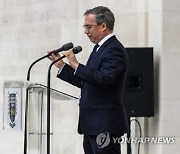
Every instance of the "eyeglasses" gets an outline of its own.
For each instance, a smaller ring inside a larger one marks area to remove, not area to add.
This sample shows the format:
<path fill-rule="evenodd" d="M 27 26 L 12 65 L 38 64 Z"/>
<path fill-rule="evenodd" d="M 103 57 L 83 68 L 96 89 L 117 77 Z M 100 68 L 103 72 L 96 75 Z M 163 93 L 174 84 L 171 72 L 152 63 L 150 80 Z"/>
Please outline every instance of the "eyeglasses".
<path fill-rule="evenodd" d="M 86 30 L 90 31 L 93 27 L 98 26 L 100 25 L 83 25 L 83 28 Z"/>

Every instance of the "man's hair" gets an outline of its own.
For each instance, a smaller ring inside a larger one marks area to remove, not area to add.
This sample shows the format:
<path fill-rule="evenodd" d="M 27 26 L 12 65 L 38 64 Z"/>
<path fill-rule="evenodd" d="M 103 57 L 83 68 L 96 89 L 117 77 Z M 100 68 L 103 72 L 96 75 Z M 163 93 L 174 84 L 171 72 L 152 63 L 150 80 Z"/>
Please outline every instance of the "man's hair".
<path fill-rule="evenodd" d="M 84 14 L 84 16 L 87 16 L 89 14 L 94 14 L 96 17 L 96 21 L 98 25 L 104 23 L 106 24 L 109 30 L 113 31 L 114 27 L 115 20 L 114 15 L 110 9 L 106 7 L 102 6 L 97 6 L 99 7 L 96 7 L 92 9 L 87 10 Z"/>

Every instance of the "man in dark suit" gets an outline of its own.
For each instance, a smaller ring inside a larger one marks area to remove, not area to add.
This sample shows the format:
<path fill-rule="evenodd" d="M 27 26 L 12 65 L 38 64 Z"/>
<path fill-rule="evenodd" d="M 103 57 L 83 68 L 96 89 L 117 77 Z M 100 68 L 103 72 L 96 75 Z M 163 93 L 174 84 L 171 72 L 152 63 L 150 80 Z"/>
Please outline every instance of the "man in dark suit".
<path fill-rule="evenodd" d="M 78 131 L 80 134 L 84 134 L 84 138 L 83 145 L 85 154 L 120 154 L 120 144 L 114 142 L 113 137 L 119 137 L 123 135 L 128 132 L 128 128 L 126 115 L 124 107 L 122 100 L 122 92 L 125 80 L 128 62 L 127 54 L 123 46 L 112 33 L 113 31 L 115 19 L 113 13 L 107 7 L 99 6 L 85 12 L 84 31 L 92 43 L 96 44 L 88 60 L 86 65 L 79 63 L 72 51 L 67 51 L 62 53 L 68 58 L 69 64 L 65 64 L 62 60 L 58 62 L 54 65 L 60 69 L 57 75 L 57 77 L 77 87 L 81 88 L 81 94 L 79 106 L 79 120 Z M 60 55 L 52 53 L 51 57 L 49 57 L 52 61 L 60 57 Z"/>

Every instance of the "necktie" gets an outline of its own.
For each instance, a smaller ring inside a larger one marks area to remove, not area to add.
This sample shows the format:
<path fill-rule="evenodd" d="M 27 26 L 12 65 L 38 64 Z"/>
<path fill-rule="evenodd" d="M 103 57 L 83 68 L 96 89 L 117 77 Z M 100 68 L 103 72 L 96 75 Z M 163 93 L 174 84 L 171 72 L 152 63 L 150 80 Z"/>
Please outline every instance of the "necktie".
<path fill-rule="evenodd" d="M 93 52 L 96 52 L 98 47 L 99 47 L 99 44 L 96 44 L 93 49 Z"/>
<path fill-rule="evenodd" d="M 91 56 L 91 59 L 93 59 L 96 54 L 97 50 L 97 49 L 99 46 L 99 44 L 96 44 L 93 49 Z"/>
<path fill-rule="evenodd" d="M 90 56 L 86 65 L 89 65 L 90 62 L 92 62 L 95 56 L 97 48 L 99 47 L 99 44 L 96 44 L 94 47 L 92 52 Z"/>

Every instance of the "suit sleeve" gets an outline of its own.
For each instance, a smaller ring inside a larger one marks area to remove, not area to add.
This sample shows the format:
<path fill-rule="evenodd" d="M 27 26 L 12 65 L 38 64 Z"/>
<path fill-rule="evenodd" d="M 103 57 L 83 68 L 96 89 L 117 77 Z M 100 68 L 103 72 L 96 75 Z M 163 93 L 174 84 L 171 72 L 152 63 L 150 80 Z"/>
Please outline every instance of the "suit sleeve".
<path fill-rule="evenodd" d="M 89 68 L 81 64 L 79 64 L 79 66 L 76 72 L 75 76 L 79 78 L 83 81 L 97 86 L 106 87 L 110 86 L 111 84 L 120 74 L 122 72 L 125 70 L 125 64 L 124 49 L 123 49 L 119 47 L 111 47 L 113 48 L 109 48 L 103 55 L 101 59 L 96 58 L 93 65 L 96 66 L 96 62 L 97 64 L 100 59 L 99 67 L 93 67 Z"/>
<path fill-rule="evenodd" d="M 63 69 L 62 69 L 60 74 L 57 74 L 57 77 L 75 86 L 81 88 L 81 82 L 80 78 L 79 78 L 74 75 L 75 69 L 74 69 L 67 64 L 66 64 Z"/>

